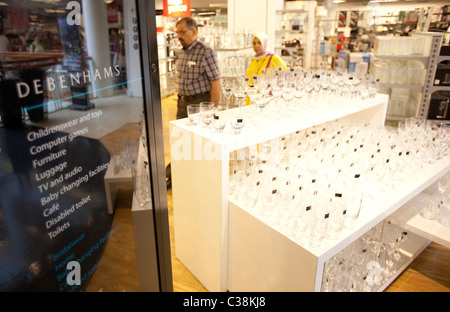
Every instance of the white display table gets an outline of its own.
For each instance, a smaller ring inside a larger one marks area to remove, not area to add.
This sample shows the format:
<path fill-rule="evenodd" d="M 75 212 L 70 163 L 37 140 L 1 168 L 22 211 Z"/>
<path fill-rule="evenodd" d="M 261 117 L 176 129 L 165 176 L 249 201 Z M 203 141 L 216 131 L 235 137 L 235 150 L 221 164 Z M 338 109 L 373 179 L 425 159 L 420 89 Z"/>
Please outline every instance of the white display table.
<path fill-rule="evenodd" d="M 335 105 L 329 102 L 325 110 L 320 104 L 307 114 L 297 114 L 277 125 L 261 120 L 257 128 L 246 126 L 239 135 L 230 134 L 225 128 L 224 133 L 214 133 L 209 129 L 198 126 L 191 126 L 188 118 L 170 122 L 171 154 L 175 244 L 176 256 L 209 291 L 224 291 L 237 289 L 227 281 L 230 273 L 229 250 L 235 252 L 235 242 L 241 239 L 234 230 L 236 226 L 233 222 L 233 237 L 229 241 L 229 213 L 228 188 L 230 152 L 249 146 L 277 138 L 294 132 L 337 119 L 347 119 L 368 122 L 373 124 L 384 125 L 388 100 L 388 95 L 377 94 L 376 98 Z M 239 218 L 244 232 L 240 232 L 244 237 L 250 233 L 251 222 L 258 222 L 255 218 L 248 223 Z M 240 212 L 232 206 L 232 215 L 245 214 L 244 209 Z M 329 248 L 326 256 L 329 256 L 341 247 Z M 316 262 L 317 255 L 312 255 L 305 261 Z M 311 270 L 311 281 L 316 280 L 315 270 Z M 246 106 L 244 110 L 254 110 L 254 106 Z M 368 226 L 373 222 L 367 221 L 362 226 Z M 355 237 L 364 230 L 354 232 Z M 251 249 L 257 248 L 254 244 Z"/>

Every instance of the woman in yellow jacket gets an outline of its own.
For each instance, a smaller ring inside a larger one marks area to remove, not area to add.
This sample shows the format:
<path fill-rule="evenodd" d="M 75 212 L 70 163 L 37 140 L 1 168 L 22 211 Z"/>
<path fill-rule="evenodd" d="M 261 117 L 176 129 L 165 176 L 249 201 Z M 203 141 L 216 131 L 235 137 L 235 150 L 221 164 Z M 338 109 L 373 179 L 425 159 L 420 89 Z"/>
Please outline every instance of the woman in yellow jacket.
<path fill-rule="evenodd" d="M 268 39 L 267 35 L 263 33 L 256 33 L 253 38 L 252 44 L 255 54 L 249 67 L 246 73 L 246 77 L 249 78 L 249 83 L 252 84 L 252 76 L 256 74 L 256 75 L 260 75 L 267 72 L 270 69 L 280 68 L 282 70 L 286 69 L 286 65 L 282 58 L 277 55 L 277 54 L 267 51 Z M 248 106 L 249 100 L 247 97 L 246 101 Z"/>
<path fill-rule="evenodd" d="M 280 67 L 281 69 L 285 69 L 286 65 L 284 61 L 277 55 L 271 52 L 267 51 L 268 39 L 266 34 L 262 33 L 259 33 L 254 36 L 252 43 L 253 49 L 255 54 L 249 67 L 247 71 L 246 76 L 251 78 L 251 75 L 255 74 L 259 75 L 266 72 L 270 68 L 275 68 Z"/>

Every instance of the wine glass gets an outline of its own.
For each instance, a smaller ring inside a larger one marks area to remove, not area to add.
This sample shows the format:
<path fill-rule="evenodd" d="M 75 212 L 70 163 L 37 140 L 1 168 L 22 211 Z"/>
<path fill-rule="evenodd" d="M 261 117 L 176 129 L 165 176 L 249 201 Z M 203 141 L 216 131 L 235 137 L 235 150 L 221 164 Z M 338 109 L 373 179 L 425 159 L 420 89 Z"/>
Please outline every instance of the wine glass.
<path fill-rule="evenodd" d="M 255 92 L 248 93 L 249 96 L 251 100 L 255 105 L 256 108 L 260 110 L 261 113 L 263 110 L 271 100 L 271 96 L 262 91 L 257 88 L 256 88 Z"/>
<path fill-rule="evenodd" d="M 200 111 L 200 105 L 198 104 L 190 104 L 188 105 L 187 106 L 187 111 L 188 117 L 192 125 L 196 126 L 199 122 L 201 118 Z"/>
<path fill-rule="evenodd" d="M 352 84 L 353 90 L 353 96 L 351 97 L 356 97 L 358 96 L 360 92 L 359 93 L 359 88 L 363 81 L 363 77 L 359 74 L 355 73 L 353 76 Z"/>
<path fill-rule="evenodd" d="M 262 74 L 258 76 L 258 88 L 264 93 L 268 95 L 270 92 L 271 91 L 270 86 L 270 79 L 269 74 Z"/>
<path fill-rule="evenodd" d="M 378 79 L 374 80 L 371 80 L 369 83 L 369 89 L 368 87 L 369 93 L 369 97 L 373 99 L 378 92 L 380 88 L 380 80 Z"/>
<path fill-rule="evenodd" d="M 293 83 L 287 82 L 283 87 L 282 92 L 283 100 L 287 103 L 287 107 L 291 106 L 290 105 L 290 103 L 294 96 L 294 93 L 295 87 Z"/>
<path fill-rule="evenodd" d="M 276 104 L 281 97 L 283 91 L 281 86 L 278 82 L 274 80 L 270 85 L 271 92 L 274 99 L 274 103 Z"/>
<path fill-rule="evenodd" d="M 327 96 L 328 93 L 330 89 L 330 87 L 331 73 L 327 72 L 322 75 L 321 76 L 320 85 L 321 83 L 321 88 L 322 92 L 321 92 L 323 96 Z"/>
<path fill-rule="evenodd" d="M 321 81 L 321 75 L 319 74 L 315 74 L 313 77 L 313 87 L 314 95 L 317 99 L 320 94 L 321 88 L 322 90 Z"/>
<path fill-rule="evenodd" d="M 246 88 L 243 86 L 239 85 L 239 83 L 238 83 L 234 86 L 233 90 L 233 93 L 235 98 L 238 103 L 238 107 L 241 109 L 242 108 L 242 104 L 247 95 Z"/>
<path fill-rule="evenodd" d="M 229 107 L 229 101 L 232 94 L 232 89 L 230 83 L 223 80 L 221 85 L 222 87 L 222 94 L 225 96 L 226 100 L 226 108 L 228 111 Z"/>
<path fill-rule="evenodd" d="M 256 86 L 252 84 L 248 84 L 247 86 L 246 84 L 245 91 L 247 95 L 250 99 L 251 103 L 252 102 L 251 95 L 257 92 L 257 88 Z"/>
<path fill-rule="evenodd" d="M 201 102 L 200 105 L 200 112 L 202 121 L 206 124 L 207 127 L 209 127 L 213 119 L 215 112 L 214 108 L 214 103 L 212 102 Z"/>

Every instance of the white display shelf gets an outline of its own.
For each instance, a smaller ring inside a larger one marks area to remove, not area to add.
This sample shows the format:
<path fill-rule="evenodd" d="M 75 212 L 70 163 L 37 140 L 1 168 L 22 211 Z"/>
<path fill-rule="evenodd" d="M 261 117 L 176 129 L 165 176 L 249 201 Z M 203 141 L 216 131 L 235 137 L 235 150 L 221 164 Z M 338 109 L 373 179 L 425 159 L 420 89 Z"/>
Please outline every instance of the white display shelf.
<path fill-rule="evenodd" d="M 324 264 L 330 257 L 324 253 L 319 253 L 303 246 L 288 238 L 277 230 L 269 226 L 259 218 L 230 202 L 230 232 L 229 237 L 230 247 L 229 254 L 228 285 L 229 291 L 236 292 L 315 292 L 321 291 Z M 408 239 L 402 247 L 403 261 L 396 272 L 376 291 L 382 291 L 428 246 L 429 241 L 417 235 L 408 235 Z"/>
<path fill-rule="evenodd" d="M 375 98 L 361 101 L 348 102 L 344 105 L 333 105 L 333 101 L 328 101 L 327 110 L 319 102 L 312 112 L 295 115 L 281 123 L 271 123 L 270 119 L 262 119 L 257 127 L 245 126 L 240 135 L 229 134 L 225 128 L 224 133 L 214 133 L 200 126 L 191 126 L 187 118 L 170 122 L 170 135 L 173 203 L 174 211 L 174 227 L 176 256 L 209 291 L 226 291 L 228 287 L 228 219 L 228 188 L 230 152 L 273 139 L 327 122 L 339 119 L 355 120 L 380 125 L 384 125 L 388 99 L 388 95 L 378 94 Z M 246 106 L 245 110 L 255 110 L 254 106 Z M 233 113 L 231 110 L 224 113 Z M 254 115 L 257 111 L 251 111 Z"/>
<path fill-rule="evenodd" d="M 435 185 L 431 185 L 432 192 L 426 191 L 419 194 L 414 200 L 409 202 L 391 216 L 391 221 L 395 224 L 402 227 L 407 230 L 415 233 L 421 236 L 448 248 L 450 248 L 450 227 L 444 226 L 436 219 L 431 220 L 425 218 L 420 214 L 420 210 L 424 207 L 426 207 L 431 197 L 437 196 L 437 192 Z"/>
<path fill-rule="evenodd" d="M 301 130 L 317 125 L 331 121 L 344 118 L 359 120 L 376 124 L 384 124 L 386 111 L 384 104 L 388 101 L 389 96 L 385 94 L 377 94 L 374 99 L 369 99 L 353 102 L 349 102 L 344 105 L 330 105 L 325 109 L 317 103 L 318 107 L 313 112 L 296 115 L 282 123 L 274 122 L 269 121 L 271 115 L 266 115 L 258 127 L 245 126 L 240 135 L 234 135 L 225 129 L 224 133 L 215 133 L 209 129 L 199 126 L 192 126 L 190 120 L 187 118 L 175 121 L 171 121 L 171 125 L 179 128 L 180 133 L 175 133 L 171 132 L 171 139 L 184 131 L 200 136 L 205 139 L 221 145 L 225 152 L 230 152 L 255 144 L 270 140 Z M 259 114 L 254 105 L 243 106 L 242 109 L 255 115 Z M 230 114 L 240 108 L 236 108 L 226 111 Z"/>
<path fill-rule="evenodd" d="M 333 256 L 356 240 L 370 229 L 385 219 L 398 210 L 397 216 L 402 216 L 404 209 L 398 209 L 404 205 L 407 210 L 409 205 L 413 204 L 420 193 L 438 180 L 450 170 L 450 159 L 448 157 L 416 171 L 416 176 L 402 180 L 397 187 L 376 195 L 377 199 L 365 199 L 359 218 L 354 228 L 343 232 L 334 240 L 324 239 L 317 249 L 299 242 L 287 236 L 283 229 L 270 226 L 262 219 L 254 214 L 251 207 L 240 207 L 237 202 L 230 201 L 230 217 L 229 224 L 230 230 L 228 278 L 230 291 L 320 291 L 324 263 Z M 429 243 L 428 239 L 435 240 L 437 235 L 433 230 L 433 226 L 427 228 L 425 223 L 420 233 L 413 231 L 426 238 L 416 237 L 408 240 L 403 252 L 407 257 L 407 262 L 394 276 L 398 276 L 401 272 Z M 438 231 L 440 235 L 448 236 L 448 232 Z M 388 282 L 392 281 L 396 277 L 391 277 Z M 388 283 L 380 288 L 388 287 Z"/>
<path fill-rule="evenodd" d="M 428 56 L 414 55 L 396 56 L 380 55 L 376 55 L 376 57 L 384 60 L 403 61 L 419 61 L 425 64 L 425 66 L 427 65 L 429 58 Z"/>

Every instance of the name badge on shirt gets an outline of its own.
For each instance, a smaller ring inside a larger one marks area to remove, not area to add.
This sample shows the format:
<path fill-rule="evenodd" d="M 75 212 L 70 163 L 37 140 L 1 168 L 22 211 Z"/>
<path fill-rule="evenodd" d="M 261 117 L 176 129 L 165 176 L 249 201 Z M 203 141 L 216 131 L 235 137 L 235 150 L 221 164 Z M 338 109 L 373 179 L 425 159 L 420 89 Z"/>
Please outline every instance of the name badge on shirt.
<path fill-rule="evenodd" d="M 188 63 L 188 67 L 195 66 L 196 64 L 196 62 L 190 61 Z"/>

